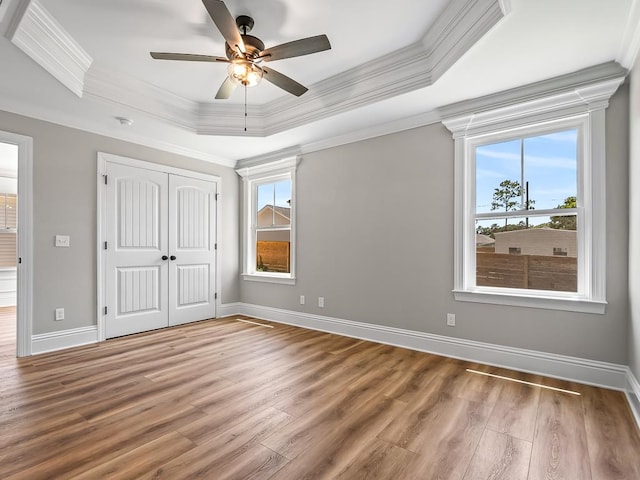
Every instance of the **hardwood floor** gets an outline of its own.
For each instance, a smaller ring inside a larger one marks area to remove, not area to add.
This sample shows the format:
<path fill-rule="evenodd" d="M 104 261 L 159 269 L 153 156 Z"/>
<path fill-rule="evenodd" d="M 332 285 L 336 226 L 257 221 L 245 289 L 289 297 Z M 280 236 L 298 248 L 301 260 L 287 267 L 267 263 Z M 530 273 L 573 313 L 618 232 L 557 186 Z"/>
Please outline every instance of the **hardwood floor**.
<path fill-rule="evenodd" d="M 15 322 L 12 310 L 0 309 L 0 377 L 1 383 L 0 440 L 0 479 L 267 479 L 278 480 L 327 479 L 424 479 L 585 480 L 640 479 L 640 435 L 622 393 L 267 322 L 271 329 L 230 318 L 204 322 L 121 338 L 95 345 L 15 360 Z M 574 391 L 576 395 L 467 372 L 467 368 Z"/>

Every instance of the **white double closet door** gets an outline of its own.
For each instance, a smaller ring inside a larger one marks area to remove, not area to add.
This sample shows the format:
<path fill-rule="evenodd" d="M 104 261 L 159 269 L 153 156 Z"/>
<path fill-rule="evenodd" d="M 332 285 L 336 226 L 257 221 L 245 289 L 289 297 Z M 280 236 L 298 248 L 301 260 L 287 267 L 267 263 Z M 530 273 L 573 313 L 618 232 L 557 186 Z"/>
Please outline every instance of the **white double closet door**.
<path fill-rule="evenodd" d="M 105 336 L 109 338 L 216 317 L 215 285 L 216 209 L 216 183 L 198 179 L 114 163 L 107 163 L 106 208 L 105 293 Z"/>

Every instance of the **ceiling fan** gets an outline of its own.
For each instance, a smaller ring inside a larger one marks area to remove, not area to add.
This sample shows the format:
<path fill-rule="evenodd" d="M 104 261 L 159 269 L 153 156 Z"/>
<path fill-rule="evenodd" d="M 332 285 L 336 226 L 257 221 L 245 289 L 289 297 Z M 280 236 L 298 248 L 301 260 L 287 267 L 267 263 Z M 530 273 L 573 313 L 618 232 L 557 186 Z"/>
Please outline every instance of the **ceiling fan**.
<path fill-rule="evenodd" d="M 326 35 L 313 36 L 267 48 L 259 38 L 248 34 L 254 26 L 254 21 L 250 16 L 240 15 L 235 20 L 222 0 L 202 0 L 206 9 L 225 40 L 226 58 L 207 55 L 179 53 L 149 52 L 154 59 L 205 62 L 219 62 L 228 64 L 228 76 L 222 84 L 216 95 L 215 99 L 228 99 L 238 85 L 248 87 L 257 85 L 263 78 L 282 89 L 298 97 L 305 93 L 308 89 L 289 77 L 269 67 L 261 66 L 262 62 L 267 62 L 310 54 L 330 49 L 331 45 Z"/>

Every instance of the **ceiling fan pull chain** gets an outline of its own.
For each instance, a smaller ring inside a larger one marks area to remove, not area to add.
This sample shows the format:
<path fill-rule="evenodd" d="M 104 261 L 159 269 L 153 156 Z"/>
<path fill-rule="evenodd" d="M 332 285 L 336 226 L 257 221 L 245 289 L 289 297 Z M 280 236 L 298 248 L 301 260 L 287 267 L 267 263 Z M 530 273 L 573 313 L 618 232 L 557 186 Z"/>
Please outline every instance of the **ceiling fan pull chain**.
<path fill-rule="evenodd" d="M 247 85 L 245 85 L 244 88 L 245 99 L 244 106 L 244 130 L 246 133 L 247 129 Z"/>

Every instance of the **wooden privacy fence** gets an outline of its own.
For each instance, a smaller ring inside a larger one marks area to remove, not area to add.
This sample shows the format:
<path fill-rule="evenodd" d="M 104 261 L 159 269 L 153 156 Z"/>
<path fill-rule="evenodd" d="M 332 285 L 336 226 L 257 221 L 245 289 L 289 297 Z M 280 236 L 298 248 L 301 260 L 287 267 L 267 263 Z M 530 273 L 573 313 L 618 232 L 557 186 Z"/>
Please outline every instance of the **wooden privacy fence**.
<path fill-rule="evenodd" d="M 476 253 L 476 285 L 483 286 L 517 288 L 577 292 L 577 258 L 573 257 L 553 256 L 523 255 L 488 253 Z"/>
<path fill-rule="evenodd" d="M 256 260 L 258 269 L 262 269 L 264 271 L 279 272 L 290 273 L 290 242 L 280 241 L 257 241 Z"/>

